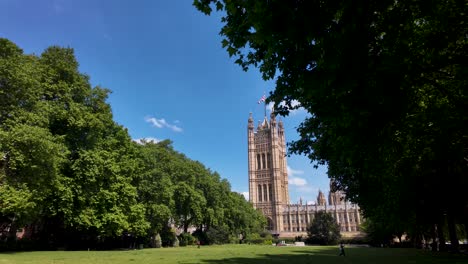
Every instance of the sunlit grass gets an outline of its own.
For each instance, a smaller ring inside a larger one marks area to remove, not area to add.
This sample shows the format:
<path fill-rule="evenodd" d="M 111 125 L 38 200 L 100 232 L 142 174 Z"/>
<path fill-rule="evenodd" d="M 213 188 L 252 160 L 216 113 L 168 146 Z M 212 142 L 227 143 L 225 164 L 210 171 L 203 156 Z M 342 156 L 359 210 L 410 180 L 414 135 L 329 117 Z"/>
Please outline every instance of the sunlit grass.
<path fill-rule="evenodd" d="M 363 248 L 351 247 L 346 247 L 346 257 L 338 257 L 339 250 L 337 246 L 331 247 L 283 247 L 248 245 L 225 245 L 219 246 L 190 247 L 152 249 L 121 251 L 54 251 L 32 252 L 4 253 L 0 254 L 0 264 L 16 263 L 43 264 L 71 264 L 94 263 L 117 264 L 138 263 L 147 264 L 186 263 L 214 263 L 249 264 L 272 263 L 303 264 L 307 263 L 328 264 L 340 264 L 355 263 L 364 264 L 369 263 L 384 264 L 407 263 L 468 263 L 468 256 L 444 254 L 434 254 L 430 252 L 414 249 Z"/>

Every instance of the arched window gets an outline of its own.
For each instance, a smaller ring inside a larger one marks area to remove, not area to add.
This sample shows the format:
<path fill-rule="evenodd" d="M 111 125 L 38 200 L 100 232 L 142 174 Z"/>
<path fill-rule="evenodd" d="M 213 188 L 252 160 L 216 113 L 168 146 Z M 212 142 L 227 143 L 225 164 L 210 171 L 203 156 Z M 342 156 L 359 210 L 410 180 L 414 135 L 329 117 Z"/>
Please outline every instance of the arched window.
<path fill-rule="evenodd" d="M 261 165 L 260 154 L 257 154 L 257 168 L 258 170 L 261 169 Z"/>
<path fill-rule="evenodd" d="M 266 154 L 262 153 L 262 159 L 263 169 L 267 168 L 266 167 L 266 162 L 265 155 Z"/>
<path fill-rule="evenodd" d="M 262 187 L 259 183 L 258 188 L 258 201 L 261 202 L 262 200 Z"/>
<path fill-rule="evenodd" d="M 269 216 L 267 219 L 267 225 L 268 225 L 267 229 L 269 230 L 273 230 L 273 222 L 271 218 Z"/>
<path fill-rule="evenodd" d="M 270 153 L 267 153 L 267 167 L 270 168 L 271 168 L 271 157 Z"/>
<path fill-rule="evenodd" d="M 264 201 L 267 201 L 268 199 L 267 188 L 266 184 L 263 185 L 264 197 Z"/>
<path fill-rule="evenodd" d="M 269 184 L 268 186 L 269 200 L 272 201 L 273 199 L 272 184 Z"/>

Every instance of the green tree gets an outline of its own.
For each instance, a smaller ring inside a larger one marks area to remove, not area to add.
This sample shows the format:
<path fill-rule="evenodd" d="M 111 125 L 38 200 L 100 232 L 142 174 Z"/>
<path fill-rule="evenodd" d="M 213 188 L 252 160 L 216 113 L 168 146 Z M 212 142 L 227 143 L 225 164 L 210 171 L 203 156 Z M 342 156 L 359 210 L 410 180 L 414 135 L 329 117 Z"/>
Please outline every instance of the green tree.
<path fill-rule="evenodd" d="M 26 55 L 12 42 L 0 37 L 0 226 L 10 228 L 9 236 L 14 240 L 17 228 L 27 225 L 34 228 L 34 238 L 48 245 L 78 247 L 100 242 L 115 242 L 123 234 L 134 243 L 143 237 L 152 237 L 154 246 L 159 233 L 165 245 L 173 245 L 176 240 L 171 224 L 182 227 L 186 233 L 191 226 L 202 227 L 208 232 L 213 226 L 212 234 L 221 231 L 224 237 L 260 231 L 265 226 L 265 219 L 239 194 L 232 192 L 229 183 L 218 174 L 173 149 L 170 141 L 134 143 L 125 128 L 113 121 L 111 107 L 106 101 L 110 91 L 100 87 L 91 87 L 89 77 L 79 72 L 78 63 L 71 48 L 49 47 L 41 55 Z"/>
<path fill-rule="evenodd" d="M 225 215 L 225 223 L 230 227 L 231 233 L 237 237 L 240 233 L 245 237 L 253 233 L 261 233 L 264 229 L 267 223 L 266 219 L 261 212 L 253 208 L 252 204 L 245 200 L 243 195 L 235 192 L 231 192 L 229 196 L 228 203 L 226 206 Z"/>
<path fill-rule="evenodd" d="M 178 223 L 180 223 L 183 228 L 185 234 L 190 226 L 196 226 L 201 223 L 203 217 L 202 213 L 203 209 L 206 205 L 206 200 L 204 196 L 198 191 L 184 182 L 180 182 L 175 188 L 174 192 L 175 206 L 175 213 L 177 217 L 176 219 Z"/>
<path fill-rule="evenodd" d="M 164 141 L 156 143 L 143 141 L 140 145 L 135 143 L 136 148 L 137 146 L 138 166 L 139 170 L 134 180 L 134 184 L 138 190 L 138 201 L 145 206 L 145 216 L 150 226 L 148 233 L 150 237 L 156 237 L 156 234 L 161 233 L 162 229 L 168 225 L 169 221 L 173 215 L 174 202 L 173 195 L 173 183 L 171 179 L 171 169 L 177 161 L 173 154 L 173 150 L 170 141 Z"/>
<path fill-rule="evenodd" d="M 71 48 L 49 47 L 39 56 L 22 54 L 22 50 L 6 39 L 0 39 L 0 151 L 2 155 L 0 179 L 0 188 L 5 191 L 0 197 L 0 214 L 2 221 L 8 221 L 13 234 L 17 227 L 27 224 L 34 227 L 49 243 L 58 243 L 86 237 L 114 237 L 125 231 L 142 234 L 147 227 L 142 206 L 138 204 L 136 188 L 132 184 L 135 168 L 134 149 L 127 131 L 112 120 L 111 108 L 106 102 L 109 91 L 99 87 L 92 88 L 89 82 L 89 77 L 78 71 L 78 63 Z M 6 197 L 7 193 L 15 197 Z"/>
<path fill-rule="evenodd" d="M 206 14 L 210 14 L 213 7 L 223 12 L 222 45 L 245 71 L 250 66 L 259 67 L 264 79 L 276 79 L 276 87 L 268 98 L 275 103 L 275 112 L 283 115 L 301 106 L 310 114 L 298 128 L 300 139 L 288 145 L 291 152 L 307 155 L 317 165 L 328 165 L 328 175 L 336 181 L 337 188 L 346 192 L 348 198 L 360 205 L 367 219 L 389 212 L 409 223 L 414 219 L 419 226 L 425 218 L 439 225 L 438 231 L 443 228 L 441 219 L 445 215 L 449 216 L 448 225 L 453 246 L 458 244 L 455 229 L 456 221 L 468 223 L 468 200 L 463 194 L 468 185 L 466 160 L 467 138 L 467 106 L 466 93 L 468 68 L 466 63 L 468 50 L 466 8 L 464 1 L 436 1 L 429 4 L 419 1 L 280 1 L 245 1 L 195 0 L 193 5 Z"/>
<path fill-rule="evenodd" d="M 340 229 L 339 225 L 330 213 L 322 211 L 318 211 L 315 215 L 313 220 L 307 228 L 308 242 L 313 244 L 328 245 L 334 245 L 338 244 L 340 237 L 341 239 Z"/>

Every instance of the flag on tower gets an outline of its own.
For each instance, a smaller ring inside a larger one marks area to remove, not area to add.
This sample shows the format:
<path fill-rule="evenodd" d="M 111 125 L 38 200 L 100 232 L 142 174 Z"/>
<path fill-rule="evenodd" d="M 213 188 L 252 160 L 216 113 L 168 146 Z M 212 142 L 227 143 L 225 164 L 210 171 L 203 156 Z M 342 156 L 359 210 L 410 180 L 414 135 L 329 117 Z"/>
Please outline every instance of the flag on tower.
<path fill-rule="evenodd" d="M 265 102 L 266 98 L 266 97 L 267 96 L 263 95 L 258 102 L 259 105 L 260 103 Z"/>

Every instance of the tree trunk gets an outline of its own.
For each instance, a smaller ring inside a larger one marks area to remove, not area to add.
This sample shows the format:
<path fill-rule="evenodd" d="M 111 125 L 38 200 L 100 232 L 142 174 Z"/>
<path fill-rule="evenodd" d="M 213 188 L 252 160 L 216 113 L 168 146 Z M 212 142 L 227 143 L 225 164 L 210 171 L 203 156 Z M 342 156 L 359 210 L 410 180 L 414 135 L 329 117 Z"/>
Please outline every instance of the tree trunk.
<path fill-rule="evenodd" d="M 185 233 L 189 232 L 188 231 L 189 221 L 187 216 L 184 216 L 183 226 L 184 232 Z"/>
<path fill-rule="evenodd" d="M 437 232 L 439 243 L 439 251 L 446 251 L 445 239 L 443 230 L 444 228 L 444 217 L 442 214 L 439 219 L 439 223 L 437 225 Z"/>
<path fill-rule="evenodd" d="M 456 231 L 455 220 L 452 213 L 449 213 L 448 218 L 448 226 L 450 239 L 451 245 L 451 250 L 455 252 L 458 252 L 459 248 L 459 243 Z"/>
<path fill-rule="evenodd" d="M 464 226 L 465 228 L 465 239 L 467 239 L 468 241 L 468 222 L 465 222 Z"/>
<path fill-rule="evenodd" d="M 432 251 L 437 251 L 437 226 L 435 223 L 432 228 L 432 241 L 431 248 L 432 246 Z"/>
<path fill-rule="evenodd" d="M 11 223 L 9 227 L 9 231 L 8 234 L 7 241 L 9 241 L 13 242 L 17 240 L 17 229 L 18 229 L 16 221 L 15 222 L 16 218 L 17 217 L 13 217 L 13 221 L 12 219 Z"/>

